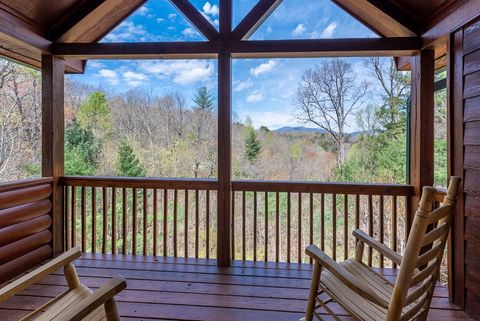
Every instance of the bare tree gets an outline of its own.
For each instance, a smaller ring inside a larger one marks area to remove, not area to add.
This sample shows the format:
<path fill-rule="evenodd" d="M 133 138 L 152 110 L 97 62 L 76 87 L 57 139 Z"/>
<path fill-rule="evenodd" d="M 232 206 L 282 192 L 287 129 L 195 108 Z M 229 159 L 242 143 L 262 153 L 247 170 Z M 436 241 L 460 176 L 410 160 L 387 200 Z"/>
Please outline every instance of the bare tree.
<path fill-rule="evenodd" d="M 297 92 L 296 102 L 299 112 L 297 118 L 306 123 L 312 124 L 326 131 L 335 141 L 337 153 L 337 164 L 340 168 L 344 163 L 346 158 L 346 126 L 347 118 L 360 106 L 368 88 L 368 83 L 364 81 L 357 82 L 355 73 L 352 68 L 351 64 L 342 59 L 332 59 L 324 61 L 319 65 L 313 69 L 306 70 L 298 87 Z"/>

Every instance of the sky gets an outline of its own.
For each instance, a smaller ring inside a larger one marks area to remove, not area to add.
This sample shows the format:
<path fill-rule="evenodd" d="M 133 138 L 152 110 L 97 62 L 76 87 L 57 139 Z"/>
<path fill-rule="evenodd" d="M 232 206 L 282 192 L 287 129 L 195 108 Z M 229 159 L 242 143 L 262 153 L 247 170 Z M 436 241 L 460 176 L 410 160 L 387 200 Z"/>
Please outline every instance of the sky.
<path fill-rule="evenodd" d="M 294 102 L 295 94 L 303 73 L 318 64 L 320 58 L 315 59 L 234 59 L 233 64 L 233 94 L 232 101 L 235 120 L 244 121 L 249 115 L 255 127 L 266 126 L 272 129 L 288 126 L 298 126 L 305 125 L 295 119 L 296 110 Z M 215 93 L 217 86 L 217 60 L 89 60 L 84 75 L 71 75 L 73 79 L 99 87 L 112 94 L 125 92 L 134 89 L 146 90 L 159 95 L 175 92 L 182 92 L 192 106 L 191 98 L 200 86 L 206 86 Z M 329 0 L 284 0 L 251 37 L 252 40 L 273 39 L 311 39 L 377 37 L 374 33 L 347 14 Z M 102 42 L 198 41 L 206 41 L 168 0 L 149 0 L 102 40 Z M 218 0 L 191 0 L 192 4 L 217 28 L 219 15 Z M 256 3 L 256 0 L 233 0 L 233 25 L 236 26 Z M 359 58 L 348 58 L 360 77 L 365 73 L 363 59 Z"/>

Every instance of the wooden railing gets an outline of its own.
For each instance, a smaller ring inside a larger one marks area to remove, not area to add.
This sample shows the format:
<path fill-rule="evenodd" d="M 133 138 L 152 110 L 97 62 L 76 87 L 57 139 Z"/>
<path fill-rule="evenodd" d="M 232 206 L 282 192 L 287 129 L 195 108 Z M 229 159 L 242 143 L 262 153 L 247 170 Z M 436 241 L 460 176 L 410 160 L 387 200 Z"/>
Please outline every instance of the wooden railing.
<path fill-rule="evenodd" d="M 406 222 L 410 222 L 408 201 L 414 189 L 407 185 L 257 181 L 233 181 L 231 186 L 232 194 L 232 259 L 290 262 L 309 262 L 303 251 L 308 244 L 317 244 L 335 258 L 345 258 L 353 255 L 355 242 L 351 235 L 352 228 L 361 228 L 400 252 L 403 250 L 408 230 Z M 215 258 L 216 254 L 217 229 L 216 202 L 217 181 L 206 179 L 168 179 L 101 177 L 65 177 L 60 181 L 65 187 L 65 209 L 67 246 L 81 245 L 83 251 L 90 252 Z M 369 249 L 367 262 L 371 265 L 383 266 L 390 264 Z"/>
<path fill-rule="evenodd" d="M 116 253 L 139 255 L 156 255 L 213 258 L 216 254 L 216 194 L 217 184 L 215 180 L 201 179 L 194 180 L 104 177 L 64 177 L 60 182 L 64 185 L 65 213 L 67 247 L 81 245 L 83 252 Z"/>
<path fill-rule="evenodd" d="M 351 233 L 354 228 L 362 229 L 399 252 L 403 251 L 408 230 L 406 222 L 410 221 L 408 199 L 413 193 L 413 187 L 406 185 L 333 183 L 288 182 L 237 181 L 232 183 L 233 196 L 233 226 L 232 251 L 234 259 L 292 262 L 310 262 L 303 250 L 310 244 L 316 244 L 335 259 L 344 259 L 353 256 L 355 243 Z M 386 263 L 383 256 L 375 254 L 370 247 L 367 260 L 368 264 L 383 267 Z"/>
<path fill-rule="evenodd" d="M 52 256 L 52 248 L 51 244 L 52 236 L 52 219 L 51 214 L 52 204 L 50 199 L 52 192 L 52 178 L 40 178 L 0 184 L 0 284 L 26 271 Z"/>

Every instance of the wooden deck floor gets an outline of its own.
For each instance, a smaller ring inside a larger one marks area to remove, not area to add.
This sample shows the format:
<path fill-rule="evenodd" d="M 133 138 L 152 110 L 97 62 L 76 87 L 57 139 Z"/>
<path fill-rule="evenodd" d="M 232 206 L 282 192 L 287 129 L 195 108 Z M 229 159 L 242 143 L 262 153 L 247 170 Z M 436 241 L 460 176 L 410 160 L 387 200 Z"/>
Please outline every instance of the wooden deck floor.
<path fill-rule="evenodd" d="M 310 265 L 266 263 L 235 261 L 230 268 L 218 268 L 213 260 L 131 256 L 115 255 L 97 255 L 87 254 L 81 259 L 77 260 L 75 264 L 82 281 L 91 288 L 97 288 L 113 275 L 121 274 L 127 278 L 127 288 L 118 297 L 119 310 L 123 320 L 210 320 L 267 321 L 298 320 L 303 314 L 305 308 L 311 273 Z M 0 305 L 0 320 L 17 320 L 31 311 L 65 290 L 66 284 L 63 274 L 59 272 L 26 289 L 22 294 L 12 298 Z M 428 320 L 469 320 L 466 315 L 448 301 L 446 288 L 437 286 Z M 390 279 L 394 279 L 397 271 L 390 269 L 379 271 Z M 352 319 L 346 316 L 346 320 Z"/>

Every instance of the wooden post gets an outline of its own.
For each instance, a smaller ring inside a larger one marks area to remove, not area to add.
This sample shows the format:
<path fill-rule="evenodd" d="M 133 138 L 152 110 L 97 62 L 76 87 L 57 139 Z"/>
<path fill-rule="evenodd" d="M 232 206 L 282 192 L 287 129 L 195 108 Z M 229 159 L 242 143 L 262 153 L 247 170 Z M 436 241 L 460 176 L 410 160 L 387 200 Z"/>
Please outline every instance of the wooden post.
<path fill-rule="evenodd" d="M 411 208 L 410 213 L 415 214 L 418 206 L 423 186 L 432 186 L 434 182 L 434 74 L 435 68 L 434 51 L 430 49 L 422 50 L 421 52 L 412 58 L 412 83 L 411 102 L 410 125 L 410 171 L 409 175 L 410 179 L 409 183 L 414 186 L 415 193 L 411 200 Z M 410 220 L 407 224 L 408 228 L 412 225 L 413 215 L 411 215 Z"/>
<path fill-rule="evenodd" d="M 53 255 L 58 255 L 64 251 L 64 234 L 63 201 L 63 188 L 59 184 L 59 179 L 64 173 L 64 65 L 64 60 L 51 55 L 43 55 L 42 58 L 42 176 L 50 177 L 54 178 L 51 200 L 53 205 L 52 210 L 52 233 L 53 237 L 52 241 Z"/>
<path fill-rule="evenodd" d="M 226 266 L 230 265 L 231 253 L 231 117 L 232 113 L 231 92 L 232 71 L 231 68 L 231 54 L 228 50 L 222 49 L 218 56 L 218 158 L 218 177 L 219 185 L 217 193 L 217 261 L 219 266 Z M 232 13 L 231 0 L 220 0 L 220 32 L 221 38 L 224 43 L 228 42 L 231 34 L 231 27 Z"/>

